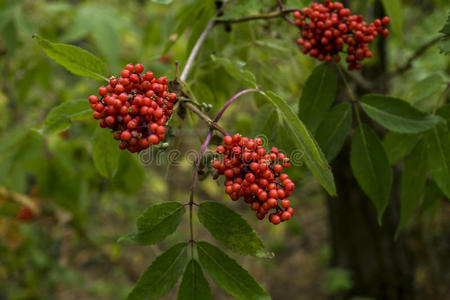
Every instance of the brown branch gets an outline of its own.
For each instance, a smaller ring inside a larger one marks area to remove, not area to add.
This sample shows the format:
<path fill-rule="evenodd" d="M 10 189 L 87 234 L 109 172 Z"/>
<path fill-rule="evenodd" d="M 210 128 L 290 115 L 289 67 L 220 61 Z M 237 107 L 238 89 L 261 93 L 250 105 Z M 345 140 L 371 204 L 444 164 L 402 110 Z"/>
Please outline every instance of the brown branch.
<path fill-rule="evenodd" d="M 388 77 L 393 77 L 397 75 L 401 74 L 410 69 L 413 65 L 414 60 L 415 60 L 421 56 L 426 50 L 435 44 L 442 38 L 446 36 L 447 35 L 441 35 L 431 40 L 424 44 L 414 52 L 406 62 L 406 63 L 398 67 L 392 72 L 387 74 Z"/>
<path fill-rule="evenodd" d="M 0 187 L 0 198 L 1 198 L 9 200 L 14 201 L 29 208 L 34 214 L 38 214 L 40 211 L 39 207 L 33 199 L 26 195 L 18 193 L 13 191 L 9 191 L 3 187 Z"/>
<path fill-rule="evenodd" d="M 229 24 L 238 23 L 256 20 L 272 19 L 273 18 L 283 17 L 287 14 L 298 10 L 296 9 L 287 9 L 281 11 L 251 15 L 240 18 L 232 19 L 228 19 L 224 20 L 218 19 L 215 20 L 215 24 Z"/>

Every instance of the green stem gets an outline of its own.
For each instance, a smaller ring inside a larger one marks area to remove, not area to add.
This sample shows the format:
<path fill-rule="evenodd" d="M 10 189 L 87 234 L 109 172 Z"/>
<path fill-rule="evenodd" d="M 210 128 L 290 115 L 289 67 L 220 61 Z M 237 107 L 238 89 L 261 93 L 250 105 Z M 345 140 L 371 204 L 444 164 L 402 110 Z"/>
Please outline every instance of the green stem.
<path fill-rule="evenodd" d="M 352 90 L 349 85 L 344 73 L 342 70 L 340 65 L 336 64 L 336 66 L 345 85 L 348 93 L 351 99 L 351 103 L 354 109 L 358 124 L 360 127 L 362 124 L 362 122 L 360 114 L 358 105 L 358 101 L 354 95 Z"/>

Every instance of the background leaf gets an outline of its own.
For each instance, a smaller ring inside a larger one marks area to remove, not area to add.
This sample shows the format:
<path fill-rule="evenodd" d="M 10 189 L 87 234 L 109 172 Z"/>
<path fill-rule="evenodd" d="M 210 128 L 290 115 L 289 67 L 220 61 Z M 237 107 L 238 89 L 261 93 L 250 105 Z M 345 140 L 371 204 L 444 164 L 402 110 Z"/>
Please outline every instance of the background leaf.
<path fill-rule="evenodd" d="M 386 12 L 386 15 L 390 17 L 391 20 L 390 25 L 395 36 L 401 40 L 402 40 L 403 32 L 403 24 L 402 5 L 401 0 L 383 0 L 381 1 Z"/>
<path fill-rule="evenodd" d="M 150 245 L 158 243 L 174 232 L 179 225 L 186 210 L 185 209 L 184 205 L 178 202 L 165 202 L 156 204 L 146 210 L 143 215 L 137 219 L 137 231 L 121 238 L 119 241 L 129 241 L 141 245 Z"/>
<path fill-rule="evenodd" d="M 327 191 L 331 195 L 335 195 L 336 192 L 333 175 L 329 166 L 326 158 L 314 139 L 305 126 L 286 102 L 277 95 L 270 91 L 267 93 L 269 102 L 276 107 L 285 120 L 288 128 L 297 146 L 305 152 L 305 162 L 308 167 L 321 184 Z"/>
<path fill-rule="evenodd" d="M 101 175 L 107 178 L 112 178 L 116 173 L 118 165 L 120 150 L 118 146 L 117 141 L 113 139 L 111 132 L 105 129 L 98 127 L 96 131 L 94 136 L 92 153 L 93 157 L 94 164 L 98 171 Z"/>
<path fill-rule="evenodd" d="M 442 118 L 419 111 L 406 102 L 399 99 L 382 95 L 366 95 L 361 98 L 361 107 L 371 118 L 379 123 L 386 128 L 395 132 L 404 133 L 416 133 L 423 132 L 432 128 L 439 123 L 446 122 Z"/>
<path fill-rule="evenodd" d="M 197 245 L 198 255 L 202 266 L 215 283 L 229 294 L 237 299 L 241 300 L 272 299 L 263 288 L 257 283 L 253 277 L 234 260 L 228 256 L 218 248 L 206 242 L 198 242 Z"/>
<path fill-rule="evenodd" d="M 428 167 L 437 185 L 448 198 L 450 198 L 450 132 L 446 126 L 441 125 L 432 130 L 426 135 L 427 145 L 427 149 Z"/>
<path fill-rule="evenodd" d="M 326 114 L 315 135 L 317 142 L 327 158 L 329 162 L 336 157 L 336 156 L 340 151 L 351 128 L 352 122 L 352 111 L 351 106 L 347 103 L 341 103 L 333 108 Z"/>
<path fill-rule="evenodd" d="M 187 263 L 187 254 L 186 243 L 180 243 L 175 245 L 156 258 L 149 268 L 144 272 L 135 286 L 126 299 L 129 300 L 140 300 L 144 299 L 149 300 L 154 300 L 159 299 L 168 293 L 176 283 L 181 275 Z"/>
<path fill-rule="evenodd" d="M 334 100 L 337 86 L 337 78 L 333 69 L 327 64 L 322 64 L 315 68 L 309 77 L 302 92 L 299 105 L 299 117 L 311 132 L 315 132 Z"/>
<path fill-rule="evenodd" d="M 382 146 L 377 136 L 369 126 L 362 124 L 355 132 L 352 142 L 350 158 L 351 166 L 356 179 L 359 184 L 365 193 L 373 201 L 378 213 L 378 220 L 381 225 L 381 219 L 389 201 L 392 182 L 392 171 L 390 167 L 389 162 Z"/>
<path fill-rule="evenodd" d="M 224 205 L 220 203 L 208 201 L 209 202 L 201 202 L 198 213 L 198 217 L 200 221 L 208 230 L 213 236 L 217 240 L 225 247 L 236 253 L 244 255 L 250 255 L 258 257 L 270 257 L 273 255 L 267 252 L 263 243 L 257 234 L 243 218 L 238 214 Z"/>
<path fill-rule="evenodd" d="M 256 79 L 254 75 L 250 72 L 244 69 L 245 63 L 238 61 L 231 61 L 230 59 L 226 58 L 220 58 L 213 56 L 212 55 L 212 60 L 216 62 L 222 66 L 227 72 L 228 74 L 238 80 L 243 82 L 246 86 L 254 88 L 257 87 L 256 83 Z"/>
<path fill-rule="evenodd" d="M 426 157 L 426 146 L 422 140 L 414 149 L 407 159 L 401 177 L 401 209 L 400 220 L 397 228 L 396 237 L 400 231 L 406 224 L 409 219 L 415 214 L 425 190 L 427 176 L 427 165 L 425 157 Z"/>
<path fill-rule="evenodd" d="M 41 48 L 46 54 L 49 57 L 59 64 L 63 66 L 68 70 L 76 75 L 87 77 L 100 80 L 107 80 L 105 76 L 107 73 L 106 65 L 98 57 L 87 51 L 78 47 L 66 44 L 58 43 L 53 43 L 36 35 L 35 36 L 36 40 Z"/>
<path fill-rule="evenodd" d="M 410 153 L 421 138 L 421 135 L 415 134 L 402 134 L 394 132 L 388 132 L 385 137 L 382 143 L 385 151 L 388 157 L 390 165 L 394 165 L 404 158 L 404 157 Z"/>
<path fill-rule="evenodd" d="M 425 99 L 435 94 L 436 93 L 441 91 L 444 86 L 444 81 L 441 75 L 436 73 L 429 76 L 421 80 L 412 86 L 412 87 L 409 91 L 407 99 L 409 103 L 413 104 Z"/>
<path fill-rule="evenodd" d="M 183 279 L 179 289 L 177 300 L 207 300 L 212 299 L 212 297 L 208 281 L 206 279 L 203 274 L 201 267 L 196 260 L 192 259 L 187 266 L 183 276 Z"/>

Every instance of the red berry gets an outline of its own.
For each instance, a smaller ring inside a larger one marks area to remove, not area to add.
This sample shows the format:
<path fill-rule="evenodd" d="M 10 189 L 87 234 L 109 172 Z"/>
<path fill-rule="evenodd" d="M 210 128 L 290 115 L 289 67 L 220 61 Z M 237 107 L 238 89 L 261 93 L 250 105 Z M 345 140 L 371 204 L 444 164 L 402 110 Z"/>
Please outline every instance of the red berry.
<path fill-rule="evenodd" d="M 129 131 L 123 131 L 121 134 L 121 140 L 125 141 L 129 141 L 131 139 L 131 135 Z"/>
<path fill-rule="evenodd" d="M 290 219 L 291 218 L 291 214 L 287 211 L 286 211 L 282 213 L 281 218 L 283 221 L 286 221 Z"/>
<path fill-rule="evenodd" d="M 107 91 L 106 87 L 102 86 L 98 89 L 98 91 L 99 95 L 103 97 L 104 96 L 106 96 L 108 91 Z"/>
<path fill-rule="evenodd" d="M 135 72 L 138 73 L 142 73 L 144 70 L 144 66 L 141 64 L 136 64 L 134 68 Z"/>

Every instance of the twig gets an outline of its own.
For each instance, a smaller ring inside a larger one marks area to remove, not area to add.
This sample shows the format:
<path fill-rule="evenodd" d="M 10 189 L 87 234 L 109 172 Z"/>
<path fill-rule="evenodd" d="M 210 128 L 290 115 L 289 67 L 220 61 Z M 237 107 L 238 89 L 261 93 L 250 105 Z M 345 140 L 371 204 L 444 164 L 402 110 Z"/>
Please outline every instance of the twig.
<path fill-rule="evenodd" d="M 392 72 L 387 74 L 388 77 L 392 77 L 401 74 L 410 69 L 413 65 L 414 60 L 415 60 L 419 57 L 429 48 L 438 42 L 441 38 L 445 37 L 445 35 L 441 35 L 431 40 L 424 44 L 414 52 L 406 62 L 406 63 L 398 67 Z"/>
<path fill-rule="evenodd" d="M 11 200 L 16 202 L 29 208 L 34 214 L 38 214 L 40 210 L 38 206 L 35 201 L 31 198 L 29 196 L 12 191 L 9 191 L 3 187 L 0 187 L 0 198 Z"/>
<path fill-rule="evenodd" d="M 191 68 L 192 68 L 194 61 L 208 34 L 213 27 L 216 21 L 216 18 L 221 15 L 226 4 L 229 0 L 224 0 L 221 7 L 216 13 L 214 17 L 210 20 L 202 33 L 196 42 L 189 56 L 185 66 L 182 73 L 180 77 L 181 81 L 186 81 L 187 78 Z"/>
<path fill-rule="evenodd" d="M 286 18 L 286 14 L 296 11 L 298 11 L 295 9 L 285 9 L 287 10 L 283 10 L 275 12 L 256 14 L 234 19 L 228 19 L 224 20 L 218 19 L 215 20 L 215 24 L 229 24 L 245 22 L 255 20 L 259 20 L 277 18 L 281 16 L 285 16 Z M 291 22 L 290 22 L 292 24 L 296 24 Z"/>

